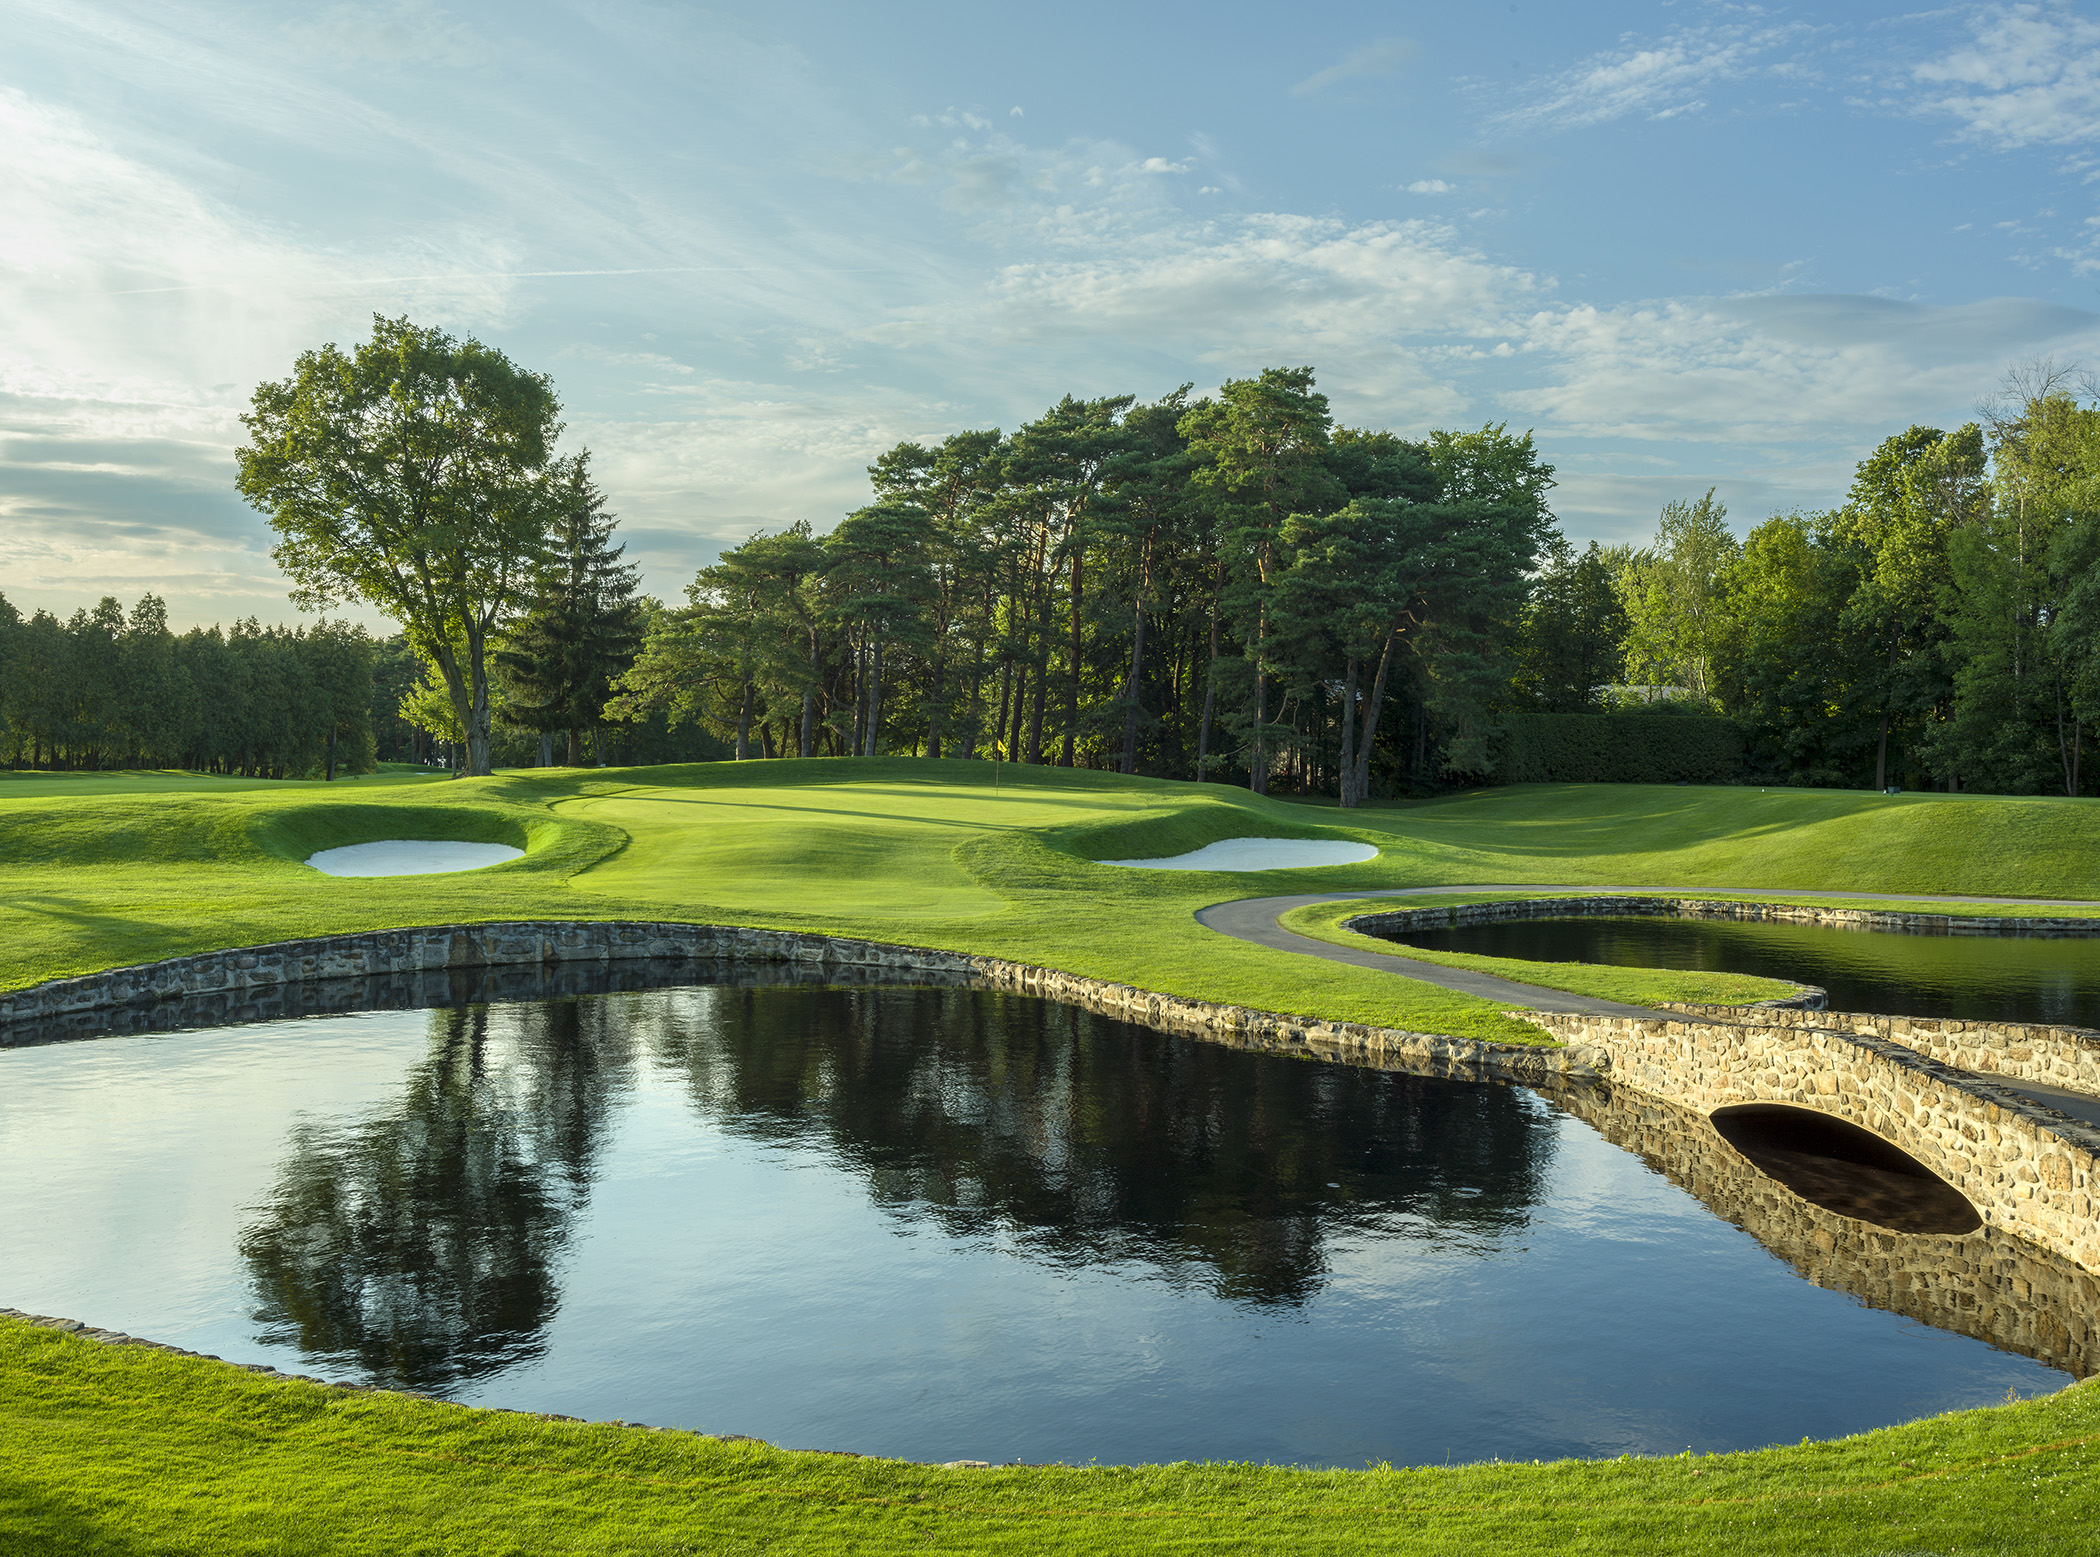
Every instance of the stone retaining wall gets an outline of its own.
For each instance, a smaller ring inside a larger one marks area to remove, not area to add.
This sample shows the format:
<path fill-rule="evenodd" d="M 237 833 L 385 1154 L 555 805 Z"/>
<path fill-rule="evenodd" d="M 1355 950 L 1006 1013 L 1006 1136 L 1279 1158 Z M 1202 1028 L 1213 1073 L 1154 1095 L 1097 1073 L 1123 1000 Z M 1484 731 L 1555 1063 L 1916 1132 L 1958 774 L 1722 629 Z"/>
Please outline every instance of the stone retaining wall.
<path fill-rule="evenodd" d="M 809 933 L 666 922 L 529 921 L 374 931 L 215 952 L 52 982 L 0 996 L 0 1045 L 151 1022 L 157 1006 L 204 997 L 231 1004 L 288 986 L 343 980 L 400 979 L 501 967 L 628 961 L 791 965 L 805 970 L 866 969 L 899 981 L 956 980 L 1038 996 L 1163 1030 L 1199 1037 L 1221 1035 L 1295 1053 L 1385 1059 L 1428 1074 L 1538 1082 L 1556 1075 L 1593 1075 L 1580 1057 L 1558 1048 L 1498 1043 L 1298 1017 L 1179 997 L 997 958 Z M 93 1013 L 111 1013 L 99 1026 Z"/>
<path fill-rule="evenodd" d="M 1778 1010 L 1760 1013 L 1759 1021 L 1866 1034 L 1892 1041 L 1960 1070 L 1999 1075 L 2100 1097 L 2100 1031 L 2081 1027 L 1844 1012 Z M 1740 1018 L 1740 1009 L 1674 1002 L 1663 1009 L 1695 1019 L 1725 1021 Z"/>
<path fill-rule="evenodd" d="M 1810 1027 L 1777 1012 L 1719 1022 L 1524 1011 L 1512 1013 L 1551 1032 L 1615 1083 L 1709 1114 L 1724 1106 L 1763 1102 L 1808 1108 L 1849 1121 L 1895 1144 L 1968 1197 L 1988 1226 L 2005 1229 L 2100 1273 L 2100 1129 L 2081 1124 L 1986 1079 L 1967 1074 L 1878 1035 Z"/>
<path fill-rule="evenodd" d="M 1441 929 L 1477 923 L 1578 914 L 1636 914 L 1724 920 L 1782 922 L 1841 928 L 1889 930 L 1915 934 L 2060 938 L 2100 936 L 2100 919 L 1938 914 L 1884 909 L 1816 907 L 1762 902 L 1740 902 L 1691 898 L 1598 894 L 1383 911 L 1344 921 L 1345 927 L 1371 933 Z"/>

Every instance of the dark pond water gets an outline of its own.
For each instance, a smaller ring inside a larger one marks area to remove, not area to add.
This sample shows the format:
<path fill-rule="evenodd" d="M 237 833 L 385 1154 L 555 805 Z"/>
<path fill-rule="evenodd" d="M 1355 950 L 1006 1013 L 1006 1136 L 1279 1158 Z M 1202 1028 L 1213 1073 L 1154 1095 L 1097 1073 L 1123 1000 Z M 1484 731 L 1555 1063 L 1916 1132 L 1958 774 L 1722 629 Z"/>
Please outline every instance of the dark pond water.
<path fill-rule="evenodd" d="M 1558 1104 L 1530 1091 L 1328 1065 L 1180 1040 L 1028 998 L 963 989 L 715 986 L 301 1019 L 0 1049 L 0 1302 L 324 1377 L 402 1384 L 465 1401 L 756 1435 L 784 1445 L 941 1459 L 1117 1461 L 1229 1458 L 1340 1465 L 1710 1450 L 1829 1435 L 2058 1387 L 2083 1366 L 2025 1309 L 1976 1321 L 1976 1261 L 2037 1293 L 2050 1283 L 1976 1235 L 1943 1315 L 1928 1272 L 1885 1300 L 1847 1274 L 1846 1225 L 1767 1189 L 1697 1118 L 1628 1113 L 1605 1092 Z"/>
<path fill-rule="evenodd" d="M 1397 943 L 1435 950 L 1530 960 L 1740 973 L 1796 980 L 1826 988 L 1831 1009 L 1888 1014 L 2100 1026 L 2100 938 L 1917 934 L 1769 923 L 1628 915 L 1555 917 L 1504 921 L 1385 936 Z"/>

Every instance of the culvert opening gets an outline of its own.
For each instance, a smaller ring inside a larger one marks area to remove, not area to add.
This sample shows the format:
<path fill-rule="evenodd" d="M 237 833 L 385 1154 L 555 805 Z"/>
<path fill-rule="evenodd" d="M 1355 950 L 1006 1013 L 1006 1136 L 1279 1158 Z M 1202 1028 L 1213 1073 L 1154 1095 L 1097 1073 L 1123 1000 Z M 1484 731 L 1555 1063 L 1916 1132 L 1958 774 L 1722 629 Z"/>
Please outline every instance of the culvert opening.
<path fill-rule="evenodd" d="M 1755 1104 L 1720 1108 L 1709 1117 L 1722 1138 L 1767 1175 L 1810 1202 L 1832 1212 L 1893 1231 L 1909 1233 L 1956 1234 L 1978 1230 L 1982 1220 L 1967 1198 L 1908 1154 L 1868 1130 L 1812 1110 L 1780 1105 Z"/>

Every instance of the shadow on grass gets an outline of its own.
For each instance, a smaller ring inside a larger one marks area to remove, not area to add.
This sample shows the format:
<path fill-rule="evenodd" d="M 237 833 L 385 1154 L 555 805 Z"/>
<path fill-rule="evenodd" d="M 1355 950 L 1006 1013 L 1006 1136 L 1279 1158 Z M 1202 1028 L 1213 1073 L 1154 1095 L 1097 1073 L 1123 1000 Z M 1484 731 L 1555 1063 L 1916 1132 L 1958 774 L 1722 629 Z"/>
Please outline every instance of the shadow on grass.
<path fill-rule="evenodd" d="M 21 1475 L 0 1475 L 0 1551 L 23 1554 L 42 1553 L 65 1554 L 69 1557 L 129 1557 L 149 1550 L 128 1538 L 107 1530 L 92 1513 L 48 1492 Z"/>

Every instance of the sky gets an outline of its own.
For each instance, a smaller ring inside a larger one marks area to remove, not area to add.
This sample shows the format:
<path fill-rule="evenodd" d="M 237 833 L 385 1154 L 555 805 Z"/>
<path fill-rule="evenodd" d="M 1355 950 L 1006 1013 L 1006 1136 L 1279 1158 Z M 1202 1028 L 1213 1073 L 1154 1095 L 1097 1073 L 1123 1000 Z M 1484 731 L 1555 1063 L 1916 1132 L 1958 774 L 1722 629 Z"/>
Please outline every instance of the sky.
<path fill-rule="evenodd" d="M 555 381 L 569 450 L 587 447 L 649 591 L 670 600 L 721 547 L 804 518 L 821 531 L 867 499 L 866 464 L 895 442 L 1031 420 L 1065 394 L 1154 396 L 1307 363 L 1347 426 L 1530 428 L 1559 475 L 1552 506 L 1571 539 L 1646 540 L 1662 503 L 1716 488 L 1739 532 L 1774 513 L 1840 503 L 1854 464 L 1893 431 L 1963 422 L 2015 361 L 2100 362 L 2100 16 L 2071 4 L 1772 7 L 1701 3 L 1249 4 L 626 3 L 271 5 L 0 0 L 0 591 L 26 612 L 159 593 L 174 624 L 294 619 L 266 523 L 233 489 L 241 410 L 307 348 L 363 339 L 376 312 L 479 338 Z"/>

